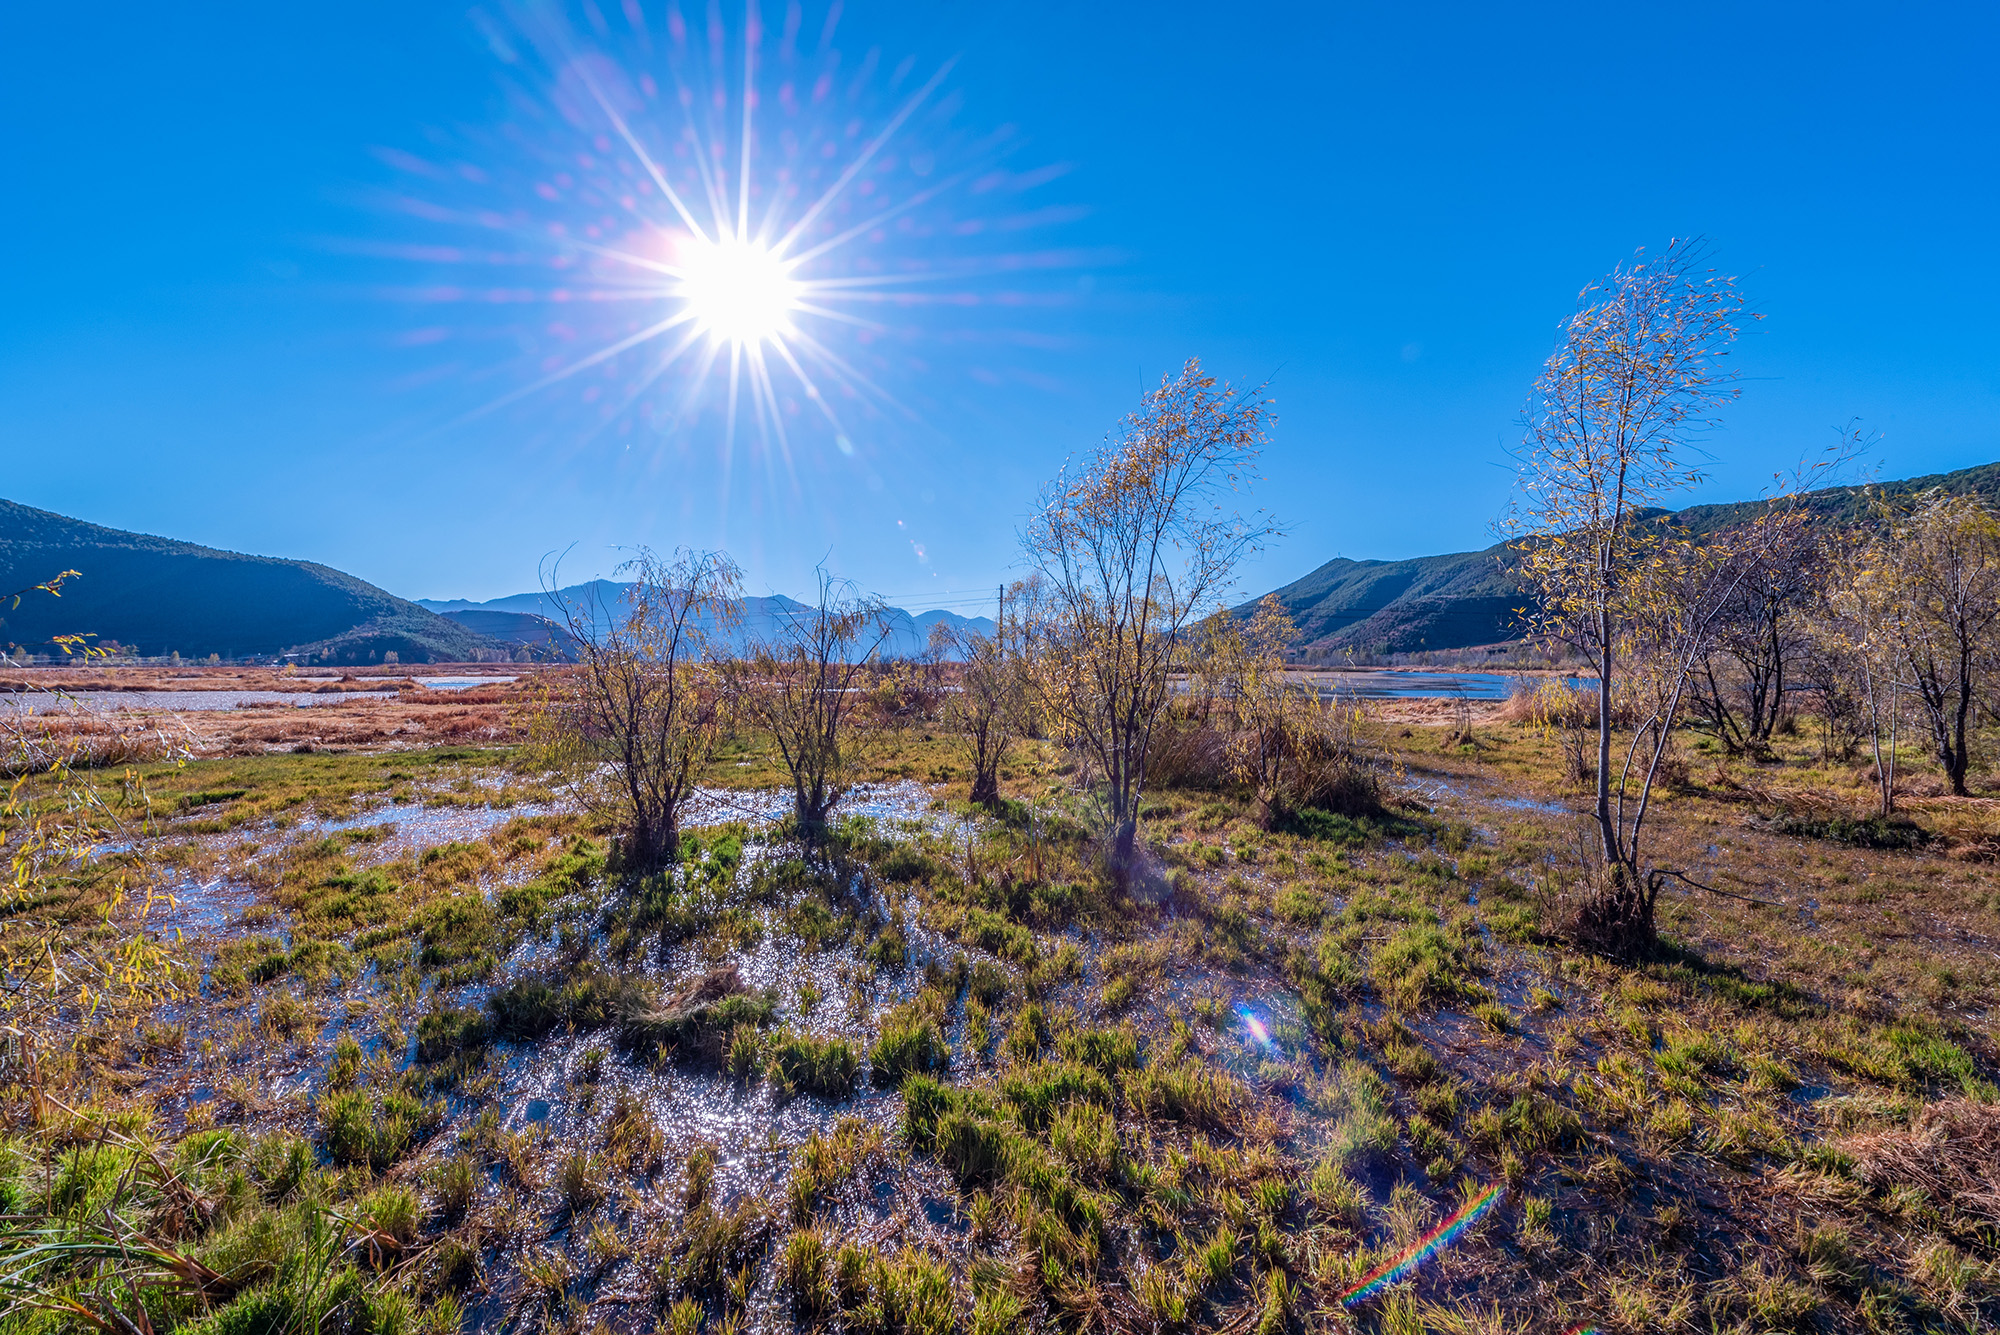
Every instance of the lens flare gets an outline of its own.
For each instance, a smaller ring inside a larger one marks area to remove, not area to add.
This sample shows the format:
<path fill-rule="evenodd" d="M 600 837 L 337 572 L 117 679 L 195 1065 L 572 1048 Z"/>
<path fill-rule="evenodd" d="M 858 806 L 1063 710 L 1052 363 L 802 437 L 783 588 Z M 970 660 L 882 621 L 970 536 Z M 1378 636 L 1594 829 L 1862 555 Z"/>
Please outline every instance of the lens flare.
<path fill-rule="evenodd" d="M 1239 1014 L 1251 1036 L 1260 1046 L 1268 1050 L 1275 1050 L 1277 1045 L 1264 1024 L 1248 1007 L 1239 1009 Z"/>
<path fill-rule="evenodd" d="M 975 385 L 1059 383 L 1061 360 L 1050 338 L 1026 326 L 1034 309 L 1067 305 L 1086 287 L 1063 271 L 1117 261 L 1116 255 L 1026 244 L 1084 213 L 1033 197 L 1066 172 L 1065 164 L 1015 165 L 1026 141 L 1010 127 L 968 128 L 945 61 L 841 56 L 839 2 L 812 16 L 795 2 L 770 26 L 750 0 L 731 24 L 718 4 L 684 15 L 680 5 L 619 7 L 506 1 L 473 10 L 473 23 L 504 70 L 505 118 L 497 124 L 434 134 L 424 151 L 377 150 L 402 183 L 375 200 L 414 229 L 406 243 L 342 242 L 352 253 L 426 265 L 424 280 L 377 291 L 431 308 L 401 345 L 434 364 L 407 379 L 482 384 L 484 401 L 452 419 L 455 426 L 510 406 L 518 420 L 549 413 L 546 433 L 572 445 L 600 431 L 718 447 L 723 485 L 738 435 L 754 437 L 777 479 L 793 467 L 795 442 L 810 440 L 823 463 L 863 459 L 899 431 L 931 432 L 924 410 L 943 403 L 944 369 Z M 993 365 L 995 358 L 1047 357 L 1047 371 Z M 439 317 L 440 305 L 457 309 L 460 328 Z"/>
<path fill-rule="evenodd" d="M 1374 1272 L 1341 1298 L 1342 1305 L 1351 1305 L 1367 1300 L 1413 1273 L 1429 1260 L 1454 1243 L 1501 1200 L 1504 1194 L 1504 1184 L 1497 1183 L 1472 1200 L 1396 1258 Z"/>

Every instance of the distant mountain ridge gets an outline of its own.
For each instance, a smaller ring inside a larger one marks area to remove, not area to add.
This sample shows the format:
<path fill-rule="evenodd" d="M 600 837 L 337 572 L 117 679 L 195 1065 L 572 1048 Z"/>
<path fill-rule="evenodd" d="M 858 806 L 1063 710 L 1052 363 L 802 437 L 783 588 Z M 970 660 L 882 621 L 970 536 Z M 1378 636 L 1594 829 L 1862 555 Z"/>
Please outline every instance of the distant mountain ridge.
<path fill-rule="evenodd" d="M 565 627 L 542 616 L 526 613 L 472 608 L 442 613 L 445 619 L 456 623 L 477 634 L 516 650 L 526 650 L 533 661 L 573 661 L 578 642 Z"/>
<path fill-rule="evenodd" d="M 614 615 L 628 585 L 601 580 L 549 593 L 525 593 L 478 603 L 465 600 L 405 600 L 346 573 L 312 562 L 242 554 L 106 527 L 0 499 L 0 593 L 32 587 L 67 569 L 82 572 L 57 598 L 32 594 L 12 611 L 0 606 L 0 644 L 46 654 L 55 636 L 83 633 L 149 656 L 248 658 L 283 654 L 327 665 L 381 662 L 390 652 L 406 663 L 491 660 L 525 650 L 538 657 L 567 656 L 564 602 L 586 607 L 601 626 Z M 1303 657 L 1326 660 L 1346 652 L 1405 653 L 1502 644 L 1522 636 L 1519 611 L 1527 602 L 1505 543 L 1484 549 L 1397 561 L 1334 559 L 1274 592 L 1298 624 Z M 1866 485 L 1893 498 L 1935 489 L 1978 495 L 2000 508 L 2000 461 L 1948 473 Z M 933 625 L 943 623 L 991 636 L 992 618 L 889 609 L 890 633 L 882 652 L 904 657 L 925 651 Z M 773 636 L 788 619 L 810 610 L 792 598 L 774 595 L 744 599 L 744 621 L 730 648 Z M 1698 535 L 1748 520 L 1762 501 L 1691 506 L 1677 514 Z M 1858 515 L 1865 486 L 1828 487 L 1806 498 L 1810 510 L 1831 523 Z"/>
<path fill-rule="evenodd" d="M 125 532 L 0 499 L 0 593 L 30 587 L 72 568 L 81 574 L 64 585 L 59 598 L 35 593 L 13 610 L 0 609 L 0 643 L 46 654 L 55 635 L 84 634 L 152 656 L 246 658 L 291 653 L 306 661 L 353 665 L 379 661 L 392 651 L 404 662 L 467 661 L 506 653 L 496 642 L 351 575 L 316 563 L 235 553 L 161 537 Z"/>
<path fill-rule="evenodd" d="M 16 609 L 0 608 L 0 647 L 38 654 L 52 653 L 56 637 L 78 635 L 143 656 L 238 660 L 281 656 L 332 666 L 383 662 L 392 653 L 403 663 L 491 661 L 521 654 L 541 660 L 571 658 L 575 644 L 559 603 L 538 592 L 478 603 L 462 600 L 404 600 L 354 576 L 317 563 L 233 552 L 163 537 L 119 530 L 0 499 L 0 594 L 32 588 L 67 570 L 80 573 L 62 586 L 60 597 L 31 592 Z M 927 649 L 931 627 L 940 621 L 991 635 L 994 621 L 935 610 L 915 615 L 889 608 L 890 628 L 882 653 L 910 657 Z M 786 620 L 809 609 L 782 595 L 745 599 L 743 623 L 730 648 L 775 635 Z M 598 624 L 608 624 L 629 585 L 600 580 L 559 591 L 557 598 L 591 610 Z"/>
<path fill-rule="evenodd" d="M 593 624 L 599 632 L 609 628 L 632 584 L 599 579 L 553 591 L 516 594 L 486 601 L 417 599 L 419 607 L 486 629 L 470 618 L 500 614 L 540 618 L 564 629 L 568 609 L 576 609 L 581 620 Z M 984 617 L 968 618 L 942 609 L 913 614 L 900 608 L 888 608 L 889 634 L 880 651 L 889 657 L 912 657 L 927 650 L 932 626 L 942 623 L 988 637 L 996 631 L 995 620 Z M 739 653 L 756 641 L 774 639 L 788 620 L 811 612 L 807 605 L 783 595 L 744 597 L 741 626 L 727 640 L 729 650 Z"/>
<path fill-rule="evenodd" d="M 1525 632 L 1519 613 L 1529 601 L 1515 574 L 1516 557 L 1504 542 L 1481 550 L 1391 561 L 1336 558 L 1272 592 L 1288 610 L 1300 632 L 1296 651 L 1309 661 L 1336 658 L 1345 653 L 1392 654 L 1448 650 L 1500 644 L 1521 638 Z M 1943 474 L 1821 489 L 1805 498 L 1809 510 L 1825 522 L 1837 522 L 1858 517 L 1868 487 L 1890 497 L 1905 497 L 1936 488 L 1978 495 L 2000 508 L 2000 461 Z M 1753 518 L 1764 501 L 1696 505 L 1674 513 L 1699 537 Z M 1247 615 L 1257 599 L 1234 610 Z"/>

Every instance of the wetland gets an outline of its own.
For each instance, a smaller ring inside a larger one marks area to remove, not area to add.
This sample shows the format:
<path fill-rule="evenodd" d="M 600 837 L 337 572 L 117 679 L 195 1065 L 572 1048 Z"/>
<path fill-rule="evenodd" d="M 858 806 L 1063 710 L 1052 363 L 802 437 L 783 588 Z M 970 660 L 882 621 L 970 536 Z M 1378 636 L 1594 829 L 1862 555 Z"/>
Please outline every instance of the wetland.
<path fill-rule="evenodd" d="M 1992 1126 L 2000 885 L 1984 855 L 1989 803 L 1910 798 L 1933 838 L 1895 851 L 1780 833 L 1768 817 L 1797 793 L 1854 786 L 1800 743 L 1772 764 L 1703 756 L 1715 773 L 1663 798 L 1663 838 L 1722 895 L 1682 889 L 1661 902 L 1661 954 L 1624 964 L 1574 950 L 1555 930 L 1580 799 L 1558 782 L 1558 743 L 1529 723 L 1369 725 L 1394 785 L 1377 816 L 1267 830 L 1250 795 L 1211 781 L 1151 786 L 1142 813 L 1145 885 L 1122 890 L 1105 869 L 1075 759 L 1045 740 L 1015 743 L 997 807 L 967 804 L 961 740 L 923 718 L 881 733 L 823 845 L 796 838 L 782 764 L 767 736 L 732 735 L 689 804 L 678 865 L 635 881 L 616 870 L 615 829 L 576 785 L 519 744 L 208 755 L 88 771 L 96 844 L 62 879 L 72 901 L 42 919 L 154 941 L 171 988 L 63 1019 L 67 1039 L 7 1049 L 9 1208 L 83 1236 L 116 1213 L 159 1255 L 142 1302 L 161 1327 L 277 1331 L 314 1312 L 354 1329 L 772 1330 L 1243 1329 L 1979 1329 L 1996 1311 L 1993 1197 L 1954 1169 L 1943 1131 Z M 1352 1296 L 1476 1199 L 1481 1212 L 1396 1283 Z M 12 1327 L 57 1329 L 67 1317 L 15 1310 Z"/>

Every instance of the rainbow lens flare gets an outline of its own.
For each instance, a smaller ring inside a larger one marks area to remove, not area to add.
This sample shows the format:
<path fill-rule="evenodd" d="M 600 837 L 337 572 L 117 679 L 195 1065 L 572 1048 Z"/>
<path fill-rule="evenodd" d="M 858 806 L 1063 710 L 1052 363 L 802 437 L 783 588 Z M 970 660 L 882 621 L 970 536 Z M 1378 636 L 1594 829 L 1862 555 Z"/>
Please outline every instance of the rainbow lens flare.
<path fill-rule="evenodd" d="M 1364 1301 L 1412 1274 L 1426 1262 L 1454 1243 L 1501 1200 L 1504 1194 L 1503 1184 L 1496 1183 L 1479 1196 L 1468 1202 L 1431 1232 L 1419 1240 L 1398 1257 L 1370 1275 L 1341 1298 L 1342 1305 L 1352 1305 Z"/>
<path fill-rule="evenodd" d="M 1277 1046 L 1264 1023 L 1250 1010 L 1246 1008 L 1240 1008 L 1238 1013 L 1253 1039 L 1261 1046 L 1270 1050 L 1275 1050 Z"/>

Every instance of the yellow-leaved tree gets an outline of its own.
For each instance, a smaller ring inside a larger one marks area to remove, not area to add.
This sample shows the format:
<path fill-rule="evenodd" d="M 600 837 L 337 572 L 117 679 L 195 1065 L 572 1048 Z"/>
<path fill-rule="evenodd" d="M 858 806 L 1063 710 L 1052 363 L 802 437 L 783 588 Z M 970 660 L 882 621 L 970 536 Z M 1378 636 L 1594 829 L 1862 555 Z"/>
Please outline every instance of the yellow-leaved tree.
<path fill-rule="evenodd" d="M 28 1094 L 35 1120 L 44 1114 L 43 1064 L 49 1053 L 68 1047 L 93 1026 L 117 1028 L 134 1025 L 156 1004 L 180 994 L 190 980 L 176 949 L 147 924 L 152 908 L 169 898 L 142 838 L 155 832 L 145 783 L 137 771 L 126 769 L 116 801 L 86 771 L 97 759 L 83 734 L 53 727 L 53 712 L 11 711 L 0 728 L 0 851 L 4 851 L 6 875 L 0 891 L 0 1077 Z M 158 727 L 139 750 L 156 759 L 185 764 L 186 748 Z M 66 571 L 49 581 L 0 599 L 8 611 L 36 592 L 59 597 L 61 585 L 78 572 Z M 62 652 L 95 655 L 86 635 L 60 637 Z M 130 848 L 115 858 L 100 857 L 103 844 L 121 840 Z M 45 693 L 54 707 L 66 703 L 56 693 Z"/>
<path fill-rule="evenodd" d="M 1536 598 L 1540 631 L 1577 649 L 1597 677 L 1597 717 L 1594 813 L 1607 875 L 1572 924 L 1581 939 L 1616 954 L 1642 953 L 1654 944 L 1653 910 L 1662 876 L 1675 873 L 1646 865 L 1640 841 L 1652 793 L 1693 668 L 1710 646 L 1716 618 L 1742 573 L 1719 549 L 1696 548 L 1645 513 L 1702 479 L 1694 439 L 1717 425 L 1716 414 L 1738 392 L 1724 360 L 1747 312 L 1735 279 L 1709 267 L 1701 244 L 1676 240 L 1655 258 L 1641 254 L 1583 291 L 1531 393 L 1519 469 L 1517 502 L 1507 521 L 1524 581 Z M 1612 765 L 1615 704 L 1642 650 L 1648 672 L 1638 681 L 1648 717 L 1634 730 L 1622 767 Z"/>
<path fill-rule="evenodd" d="M 1044 607 L 1032 669 L 1037 705 L 1051 732 L 1084 759 L 1100 810 L 1114 876 L 1127 887 L 1137 869 L 1136 839 L 1147 752 L 1192 647 L 1189 632 L 1220 605 L 1239 562 L 1276 528 L 1261 512 L 1246 516 L 1224 506 L 1225 499 L 1254 480 L 1254 465 L 1273 417 L 1261 388 L 1241 389 L 1219 382 L 1192 359 L 1147 396 L 1114 437 L 1048 486 L 1023 537 L 1027 556 L 1043 580 Z"/>
<path fill-rule="evenodd" d="M 1841 593 L 1856 625 L 1873 633 L 1877 647 L 1888 651 L 1892 672 L 1916 704 L 1933 752 L 1955 795 L 1966 796 L 1971 740 L 1969 729 L 1984 684 L 2000 658 L 2000 518 L 1980 497 L 1932 491 L 1918 497 L 1907 514 L 1895 517 L 1865 550 Z"/>

